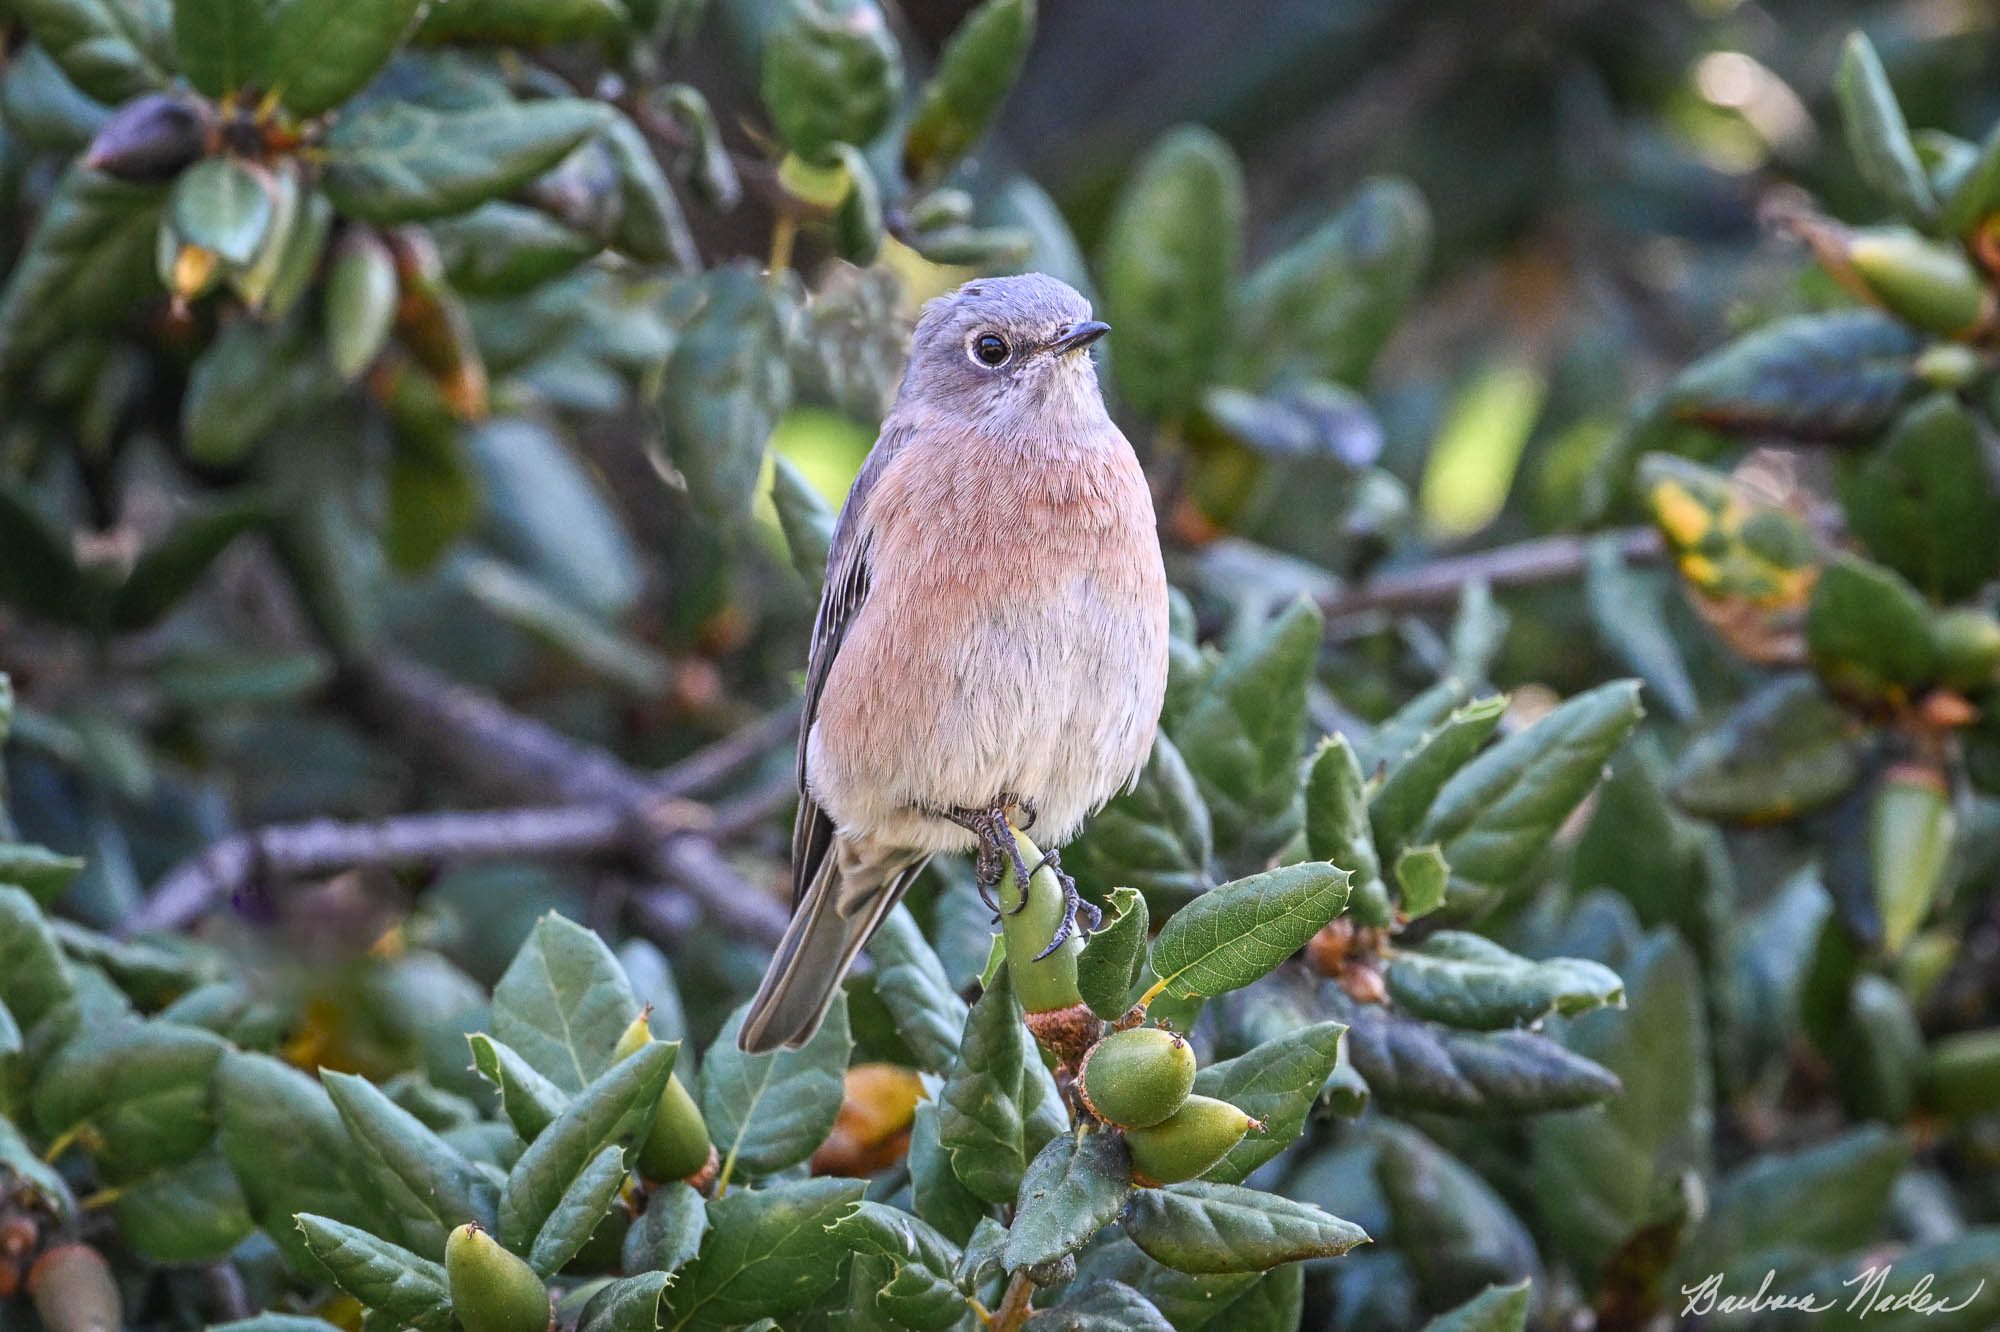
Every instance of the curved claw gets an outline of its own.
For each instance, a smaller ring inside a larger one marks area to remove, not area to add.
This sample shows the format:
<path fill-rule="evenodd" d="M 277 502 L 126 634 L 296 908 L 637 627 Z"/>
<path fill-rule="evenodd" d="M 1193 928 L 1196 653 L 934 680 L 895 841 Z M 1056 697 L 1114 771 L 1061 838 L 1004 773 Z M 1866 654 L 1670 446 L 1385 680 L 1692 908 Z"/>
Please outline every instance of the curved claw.
<path fill-rule="evenodd" d="M 1051 955 L 1077 930 L 1079 917 L 1083 918 L 1082 933 L 1086 936 L 1095 931 L 1102 920 L 1102 911 L 1093 904 L 1082 900 L 1073 878 L 1062 871 L 1058 852 L 1052 849 L 1045 853 L 1035 869 L 1036 873 L 1045 867 L 1052 868 L 1063 888 L 1065 905 L 1064 915 L 1048 945 L 1031 960 L 1040 961 Z"/>
<path fill-rule="evenodd" d="M 1032 960 L 1037 962 L 1045 959 L 1058 950 L 1071 934 L 1074 920 L 1074 910 L 1066 914 L 1047 946 L 1034 956 Z"/>

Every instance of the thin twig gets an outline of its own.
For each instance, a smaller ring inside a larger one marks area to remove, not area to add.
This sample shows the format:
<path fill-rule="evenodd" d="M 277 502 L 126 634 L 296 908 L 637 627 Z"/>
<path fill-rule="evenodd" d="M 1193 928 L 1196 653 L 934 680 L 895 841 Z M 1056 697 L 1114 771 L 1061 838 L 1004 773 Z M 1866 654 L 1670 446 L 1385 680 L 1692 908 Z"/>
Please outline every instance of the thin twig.
<path fill-rule="evenodd" d="M 1497 591 L 1578 578 L 1586 566 L 1589 548 L 1599 535 L 1565 535 L 1534 539 L 1457 556 L 1446 557 L 1407 569 L 1387 573 L 1322 598 L 1321 608 L 1329 624 L 1370 613 L 1445 607 L 1456 603 L 1467 585 L 1482 581 Z M 1656 530 L 1636 526 L 1612 533 L 1627 564 L 1659 561 L 1665 550 Z"/>
<path fill-rule="evenodd" d="M 671 797 L 694 796 L 711 789 L 780 746 L 788 744 L 796 734 L 802 708 L 796 700 L 752 724 L 739 729 L 680 760 L 654 777 L 651 784 L 656 795 Z"/>

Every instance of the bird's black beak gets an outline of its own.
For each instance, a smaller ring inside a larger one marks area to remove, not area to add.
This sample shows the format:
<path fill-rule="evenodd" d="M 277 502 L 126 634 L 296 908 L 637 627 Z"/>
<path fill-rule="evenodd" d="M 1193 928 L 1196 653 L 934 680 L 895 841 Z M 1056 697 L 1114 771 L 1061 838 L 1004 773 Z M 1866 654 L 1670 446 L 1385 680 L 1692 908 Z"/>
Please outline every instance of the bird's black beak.
<path fill-rule="evenodd" d="M 1110 331 L 1110 326 L 1103 322 L 1093 320 L 1076 323 L 1070 326 L 1051 342 L 1050 349 L 1057 353 L 1066 353 L 1086 348 Z"/>

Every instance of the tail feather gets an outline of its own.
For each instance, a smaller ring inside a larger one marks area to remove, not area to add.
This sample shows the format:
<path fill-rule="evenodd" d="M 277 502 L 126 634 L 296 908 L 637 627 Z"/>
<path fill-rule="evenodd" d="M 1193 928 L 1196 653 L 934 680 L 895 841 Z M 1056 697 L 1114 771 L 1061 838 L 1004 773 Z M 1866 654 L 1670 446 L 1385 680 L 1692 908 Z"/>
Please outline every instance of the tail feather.
<path fill-rule="evenodd" d="M 895 868 L 885 875 L 843 877 L 837 854 L 827 856 L 794 913 L 752 1001 L 738 1035 L 738 1047 L 751 1054 L 801 1046 L 816 1033 L 853 962 L 923 866 L 923 861 Z"/>

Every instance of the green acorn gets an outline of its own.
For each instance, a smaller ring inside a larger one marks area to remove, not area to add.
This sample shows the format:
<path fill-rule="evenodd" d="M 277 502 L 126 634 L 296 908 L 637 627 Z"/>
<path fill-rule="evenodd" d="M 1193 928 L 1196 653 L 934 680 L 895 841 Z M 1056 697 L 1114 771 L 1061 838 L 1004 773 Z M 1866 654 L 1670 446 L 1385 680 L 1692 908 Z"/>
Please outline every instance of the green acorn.
<path fill-rule="evenodd" d="M 334 249 L 328 273 L 323 315 L 330 355 L 337 375 L 343 383 L 353 383 L 376 360 L 386 343 L 395 320 L 399 289 L 395 262 L 386 245 L 370 230 L 349 226 Z"/>
<path fill-rule="evenodd" d="M 1077 1083 L 1086 1106 L 1100 1120 L 1126 1130 L 1154 1126 L 1174 1115 L 1188 1099 L 1198 1067 L 1191 1046 L 1180 1035 L 1155 1027 L 1114 1031 L 1085 1054 Z"/>
<path fill-rule="evenodd" d="M 1932 623 L 1932 636 L 1937 646 L 1940 683 L 1961 692 L 1981 690 L 1994 683 L 1996 670 L 2000 670 L 2000 621 L 1987 612 L 1973 608 L 1958 608 L 1940 613 Z"/>
<path fill-rule="evenodd" d="M 1133 1165 L 1133 1182 L 1142 1187 L 1154 1187 L 1196 1179 L 1215 1167 L 1250 1130 L 1264 1126 L 1231 1103 L 1200 1095 L 1190 1095 L 1176 1112 L 1154 1127 L 1128 1129 L 1125 1134 Z"/>
<path fill-rule="evenodd" d="M 499 1244 L 476 1224 L 468 1223 L 451 1232 L 446 1244 L 445 1261 L 453 1312 L 469 1332 L 546 1332 L 552 1317 L 547 1289 L 526 1262 Z"/>
<path fill-rule="evenodd" d="M 647 1005 L 630 1021 L 613 1048 L 611 1059 L 613 1064 L 620 1062 L 637 1052 L 653 1039 L 649 1023 L 651 1006 Z"/>
<path fill-rule="evenodd" d="M 1932 910 L 1945 881 L 1945 873 L 1956 831 L 1956 819 L 1944 773 L 1933 765 L 1897 764 L 1884 775 L 1871 812 L 1871 851 L 1876 905 L 1881 919 L 1884 949 L 1891 957 L 1898 954 Z"/>
<path fill-rule="evenodd" d="M 1930 240 L 1907 228 L 1891 227 L 1855 231 L 1849 239 L 1846 258 L 1874 298 L 1888 311 L 1918 326 L 1938 333 L 1959 334 L 1982 324 L 1988 311 L 1989 291 L 1960 248 Z"/>
<path fill-rule="evenodd" d="M 1933 388 L 1956 390 L 1968 388 L 1976 382 L 1984 372 L 1985 366 L 1980 354 L 1964 344 L 1946 341 L 1933 344 L 1918 355 L 1913 364 L 1914 371 L 1925 384 Z"/>
<path fill-rule="evenodd" d="M 1011 866 L 1003 870 L 998 893 L 1011 982 L 1027 1014 L 1062 1010 L 1083 1003 L 1077 980 L 1077 961 L 1084 943 L 1074 928 L 1067 939 L 1046 958 L 1035 960 L 1048 946 L 1063 921 L 1066 910 L 1064 892 L 1053 870 L 1042 866 L 1030 876 L 1026 906 L 1016 911 L 1021 890 Z M 1013 834 L 1024 862 L 1034 869 L 1043 855 L 1030 839 L 1017 831 Z"/>
<path fill-rule="evenodd" d="M 706 1166 L 713 1153 L 708 1131 L 701 1111 L 677 1075 L 671 1075 L 654 1112 L 651 1128 L 637 1154 L 637 1170 L 643 1178 L 653 1181 L 681 1180 L 697 1174 Z"/>

